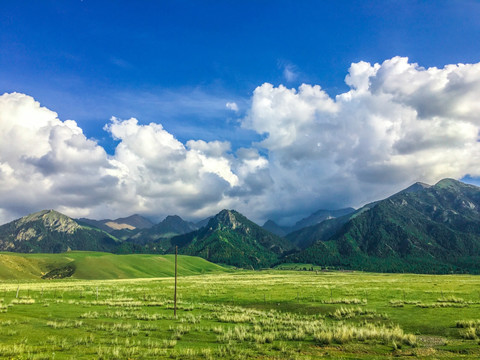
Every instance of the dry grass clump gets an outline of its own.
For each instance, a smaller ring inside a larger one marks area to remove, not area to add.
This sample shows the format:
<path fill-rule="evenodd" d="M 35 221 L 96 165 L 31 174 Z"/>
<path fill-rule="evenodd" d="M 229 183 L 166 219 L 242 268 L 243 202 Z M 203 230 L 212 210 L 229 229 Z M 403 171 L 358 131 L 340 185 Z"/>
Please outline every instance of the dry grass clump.
<path fill-rule="evenodd" d="M 456 327 L 462 329 L 459 333 L 462 338 L 470 340 L 474 340 L 480 338 L 480 319 L 476 319 L 478 320 L 461 320 L 456 322 Z"/>
<path fill-rule="evenodd" d="M 162 342 L 164 347 L 167 348 L 174 348 L 176 346 L 177 342 L 177 340 L 173 339 L 169 339 L 171 340 L 163 340 L 163 342 Z"/>
<path fill-rule="evenodd" d="M 11 302 L 11 304 L 20 305 L 28 305 L 33 304 L 35 303 L 35 299 L 31 298 L 22 298 L 18 299 L 13 299 Z"/>
<path fill-rule="evenodd" d="M 90 305 L 97 306 L 105 305 L 111 307 L 115 307 L 138 308 L 142 306 L 143 304 L 141 301 L 135 300 L 131 298 L 114 298 L 116 299 L 104 300 L 95 300 L 90 302 Z"/>
<path fill-rule="evenodd" d="M 456 308 L 462 308 L 467 307 L 470 305 L 468 303 L 456 302 L 438 302 L 434 303 L 419 303 L 415 306 L 422 308 L 447 308 L 451 307 Z"/>
<path fill-rule="evenodd" d="M 188 334 L 191 330 L 192 329 L 188 326 L 181 325 L 176 327 L 172 326 L 169 327 L 169 331 L 173 331 L 172 339 L 176 340 L 180 340 L 184 334 Z"/>
<path fill-rule="evenodd" d="M 141 348 L 137 346 L 123 347 L 125 346 L 100 346 L 97 351 L 97 357 L 99 360 L 124 359 L 136 358 L 141 352 Z"/>
<path fill-rule="evenodd" d="M 402 329 L 397 326 L 396 327 L 390 328 L 383 326 L 380 327 L 369 324 L 371 325 L 362 326 L 344 325 L 324 329 L 314 335 L 314 340 L 322 345 L 326 345 L 334 343 L 341 344 L 350 343 L 354 341 L 362 341 L 360 342 L 375 340 L 387 344 L 405 344 L 411 346 L 415 346 L 417 342 L 416 337 L 411 334 L 405 334 Z"/>
<path fill-rule="evenodd" d="M 359 304 L 366 305 L 367 303 L 367 299 L 350 298 L 338 298 L 340 299 L 335 299 L 323 300 L 322 303 L 327 304 L 348 304 L 346 305 L 353 304 Z"/>
<path fill-rule="evenodd" d="M 255 318 L 248 314 L 233 314 L 224 313 L 217 315 L 217 317 L 218 321 L 226 323 L 249 323 L 253 321 L 254 319 Z"/>
<path fill-rule="evenodd" d="M 180 302 L 177 302 L 177 310 L 190 311 L 196 310 L 195 309 L 197 304 L 182 301 L 178 301 Z M 173 301 L 170 300 L 165 302 L 166 304 L 166 309 L 172 310 L 174 309 L 174 305 Z"/>
<path fill-rule="evenodd" d="M 154 313 L 152 314 L 141 312 L 143 313 L 136 313 L 132 314 L 131 318 L 138 320 L 147 321 L 154 321 L 166 319 L 170 318 L 169 316 L 162 314 L 158 313 Z"/>
<path fill-rule="evenodd" d="M 421 301 L 417 300 L 407 300 L 393 299 L 389 301 L 389 303 L 391 307 L 402 307 L 405 305 L 416 305 L 421 304 Z"/>
<path fill-rule="evenodd" d="M 404 301 L 400 300 L 399 300 L 393 299 L 395 300 L 390 300 L 389 303 L 391 307 L 396 307 L 396 308 L 400 307 L 404 307 L 405 303 Z"/>
<path fill-rule="evenodd" d="M 183 323 L 197 324 L 201 322 L 202 318 L 202 315 L 198 315 L 196 316 L 192 314 L 188 314 L 186 315 L 180 319 L 180 322 Z"/>
<path fill-rule="evenodd" d="M 385 319 L 389 317 L 385 314 L 379 314 L 374 311 L 359 307 L 341 307 L 337 309 L 336 308 L 335 312 L 329 314 L 329 316 L 334 318 L 338 320 L 345 319 L 353 318 L 359 316 L 377 317 Z"/>
<path fill-rule="evenodd" d="M 198 349 L 186 348 L 179 348 L 181 349 L 176 349 L 171 352 L 170 356 L 171 358 L 182 359 L 198 359 L 200 355 L 200 351 Z"/>
<path fill-rule="evenodd" d="M 465 339 L 472 340 L 473 340 L 477 339 L 480 335 L 480 328 L 470 327 L 469 327 L 460 331 L 460 336 Z"/>
<path fill-rule="evenodd" d="M 459 328 L 478 327 L 480 327 L 480 319 L 475 319 L 477 320 L 460 320 L 456 322 L 456 327 Z"/>
<path fill-rule="evenodd" d="M 47 322 L 47 326 L 48 326 L 55 329 L 72 328 L 79 328 L 83 326 L 83 321 L 49 321 Z"/>
<path fill-rule="evenodd" d="M 114 323 L 104 323 L 96 324 L 92 327 L 98 331 L 105 331 L 109 333 L 114 334 L 118 333 L 125 334 L 129 336 L 134 336 L 138 335 L 141 328 L 141 325 L 138 323 L 130 323 L 116 322 Z"/>
<path fill-rule="evenodd" d="M 31 348 L 28 346 L 22 343 L 19 344 L 3 345 L 0 344 L 0 357 L 5 358 L 16 358 L 31 352 Z"/>
<path fill-rule="evenodd" d="M 233 341 L 244 342 L 251 342 L 259 344 L 272 343 L 276 341 L 305 341 L 309 339 L 313 339 L 321 344 L 328 344 L 335 343 L 342 344 L 356 341 L 377 340 L 386 343 L 394 343 L 412 345 L 416 344 L 416 339 L 413 335 L 405 334 L 399 327 L 389 328 L 384 326 L 380 327 L 369 324 L 365 325 L 337 325 L 333 324 L 327 325 L 323 319 L 313 316 L 305 316 L 276 312 L 266 312 L 259 316 L 241 317 L 237 314 L 231 314 L 230 320 L 242 319 L 244 325 L 238 325 L 230 328 L 212 327 L 212 332 L 218 334 L 217 341 L 221 343 L 229 343 Z M 373 311 L 357 307 L 348 308 L 342 307 L 330 315 L 335 319 L 340 320 L 361 315 L 374 316 L 381 316 Z"/>
<path fill-rule="evenodd" d="M 99 318 L 99 313 L 96 311 L 90 311 L 85 313 L 84 313 L 80 315 L 80 318 L 91 319 L 95 319 Z"/>
<path fill-rule="evenodd" d="M 464 299 L 455 297 L 456 296 L 448 296 L 446 297 L 439 298 L 435 301 L 442 303 L 466 303 L 466 301 Z"/>
<path fill-rule="evenodd" d="M 92 334 L 90 334 L 83 337 L 75 338 L 74 341 L 75 345 L 86 345 L 93 344 L 95 341 L 95 336 Z"/>
<path fill-rule="evenodd" d="M 377 326 L 370 324 L 361 326 L 349 325 L 331 325 L 327 326 L 322 323 L 315 327 L 313 333 L 307 333 L 304 328 L 287 331 L 280 327 L 275 331 L 266 331 L 262 328 L 253 328 L 243 325 L 239 325 L 221 332 L 217 337 L 217 341 L 221 343 L 231 343 L 232 341 L 245 342 L 251 342 L 259 344 L 272 343 L 279 340 L 288 341 L 303 341 L 310 337 L 320 345 L 339 344 L 345 344 L 354 342 L 377 341 L 386 344 L 403 344 L 411 346 L 415 346 L 417 342 L 416 337 L 411 334 L 405 334 L 402 329 L 397 326 L 395 327 Z"/>

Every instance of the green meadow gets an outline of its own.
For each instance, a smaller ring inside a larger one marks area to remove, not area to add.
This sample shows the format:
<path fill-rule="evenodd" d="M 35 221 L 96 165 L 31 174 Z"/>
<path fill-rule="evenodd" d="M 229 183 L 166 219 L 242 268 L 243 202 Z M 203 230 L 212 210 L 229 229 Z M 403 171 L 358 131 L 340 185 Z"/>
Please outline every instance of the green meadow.
<path fill-rule="evenodd" d="M 40 279 L 44 277 L 52 279 L 67 276 L 71 279 L 83 279 L 87 280 L 141 278 L 164 277 L 174 276 L 174 255 L 151 255 L 147 254 L 119 255 L 108 253 L 81 251 L 75 251 L 58 254 L 29 254 L 0 252 L 0 280 L 25 279 Z M 215 272 L 224 272 L 228 270 L 198 257 L 185 256 L 178 266 L 178 271 L 181 276 L 194 275 Z"/>
<path fill-rule="evenodd" d="M 221 359 L 373 359 L 396 358 L 449 359 L 478 359 L 480 355 L 480 277 L 469 275 L 436 275 L 384 274 L 353 272 L 329 272 L 318 270 L 306 264 L 298 270 L 249 271 L 226 269 L 195 257 L 179 256 L 178 303 L 177 319 L 173 313 L 173 256 L 141 255 L 114 255 L 98 253 L 79 252 L 54 255 L 0 254 L 0 358 L 29 359 Z M 66 267 L 74 270 L 68 279 L 40 279 L 44 275 Z"/>

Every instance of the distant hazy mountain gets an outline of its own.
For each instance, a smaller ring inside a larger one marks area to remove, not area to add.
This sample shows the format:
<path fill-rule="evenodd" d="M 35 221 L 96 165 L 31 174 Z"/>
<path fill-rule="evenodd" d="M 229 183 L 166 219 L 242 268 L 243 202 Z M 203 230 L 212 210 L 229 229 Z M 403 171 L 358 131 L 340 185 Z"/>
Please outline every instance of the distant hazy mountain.
<path fill-rule="evenodd" d="M 86 218 L 81 218 L 77 220 L 80 223 L 91 225 L 110 233 L 117 230 L 129 230 L 146 229 L 152 227 L 154 224 L 148 219 L 137 214 L 127 217 L 123 218 L 119 218 L 115 220 L 106 219 L 102 220 L 94 220 Z"/>
<path fill-rule="evenodd" d="M 190 255 L 200 256 L 210 261 L 242 267 L 267 267 L 276 262 L 280 256 L 293 248 L 289 242 L 267 231 L 251 221 L 241 214 L 233 210 L 224 210 L 209 220 L 207 226 L 188 234 L 177 236 L 171 239 L 172 246 L 179 245 L 179 253 Z"/>
<path fill-rule="evenodd" d="M 195 223 L 195 224 L 197 227 L 199 229 L 207 225 L 211 218 L 212 220 L 213 216 L 209 216 L 211 217 L 208 217 Z"/>
<path fill-rule="evenodd" d="M 274 234 L 282 237 L 286 235 L 290 232 L 291 227 L 278 225 L 277 223 L 272 220 L 267 220 L 262 227 L 266 230 Z"/>
<path fill-rule="evenodd" d="M 111 222 L 118 224 L 126 224 L 134 227 L 138 229 L 145 229 L 150 228 L 155 225 L 154 224 L 153 222 L 146 218 L 140 215 L 136 214 L 123 218 L 119 218 Z"/>
<path fill-rule="evenodd" d="M 291 226 L 282 226 L 277 224 L 272 220 L 268 220 L 263 226 L 263 228 L 279 236 L 285 236 L 290 233 L 297 231 L 306 227 L 314 225 L 322 222 L 326 220 L 331 219 L 337 218 L 352 213 L 356 210 L 353 208 L 343 208 L 345 209 L 332 210 L 328 210 L 322 209 L 317 211 L 309 216 L 298 221 L 295 225 Z"/>
<path fill-rule="evenodd" d="M 118 240 L 104 231 L 83 226 L 78 223 L 74 220 L 54 210 L 45 210 L 31 214 L 6 224 L 0 227 L 0 251 L 57 253 L 72 250 L 114 251 L 118 244 Z"/>
<path fill-rule="evenodd" d="M 130 239 L 132 241 L 136 243 L 142 244 L 160 239 L 168 239 L 174 236 L 183 234 L 191 232 L 198 229 L 195 223 L 188 222 L 184 220 L 180 217 L 176 215 L 171 216 L 167 216 L 162 222 L 147 229 L 142 230 L 134 234 Z"/>
<path fill-rule="evenodd" d="M 317 211 L 311 215 L 299 221 L 292 227 L 291 231 L 296 231 L 300 229 L 320 223 L 326 220 L 336 218 L 353 213 L 356 209 L 349 207 L 351 208 L 347 208 L 335 210 L 328 210 L 322 209 Z"/>
<path fill-rule="evenodd" d="M 292 255 L 287 261 L 311 262 L 316 264 L 379 271 L 443 272 L 465 270 L 480 271 L 480 188 L 451 179 L 445 179 L 433 186 L 418 183 L 384 200 L 367 205 L 353 213 L 340 218 L 325 221 L 319 224 L 288 235 L 289 240 L 297 244 L 312 244 L 298 254 Z"/>

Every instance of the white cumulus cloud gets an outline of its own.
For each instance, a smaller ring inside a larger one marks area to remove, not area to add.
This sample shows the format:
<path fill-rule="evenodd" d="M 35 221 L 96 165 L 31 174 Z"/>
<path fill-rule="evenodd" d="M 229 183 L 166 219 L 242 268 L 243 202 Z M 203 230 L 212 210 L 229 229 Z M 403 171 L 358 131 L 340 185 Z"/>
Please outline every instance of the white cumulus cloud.
<path fill-rule="evenodd" d="M 229 142 L 196 140 L 181 142 L 158 123 L 143 125 L 133 118 L 125 120 L 114 118 L 103 128 L 119 142 L 112 156 L 94 141 L 85 137 L 81 128 L 72 120 L 60 120 L 55 112 L 43 107 L 28 95 L 13 93 L 0 95 L 0 223 L 42 208 L 55 208 L 72 216 L 111 217 L 139 212 L 148 215 L 178 214 L 187 218 L 196 218 L 211 215 L 223 208 L 235 208 L 258 221 L 271 217 L 280 220 L 293 220 L 320 208 L 355 206 L 386 196 L 416 181 L 433 183 L 445 177 L 480 176 L 480 101 L 480 64 L 447 65 L 442 68 L 424 68 L 401 57 L 395 57 L 380 64 L 361 62 L 352 64 L 345 79 L 350 91 L 330 97 L 319 85 L 302 85 L 295 89 L 265 83 L 254 90 L 249 108 L 240 125 L 262 135 L 262 140 L 236 150 Z M 227 108 L 238 112 L 237 103 L 226 103 Z"/>
<path fill-rule="evenodd" d="M 345 80 L 352 90 L 331 98 L 317 86 L 301 85 L 298 90 L 265 84 L 255 90 L 250 111 L 242 125 L 266 136 L 259 145 L 268 151 L 269 168 L 274 184 L 265 195 L 266 211 L 274 213 L 277 209 L 283 209 L 285 203 L 291 204 L 292 212 L 331 206 L 357 205 L 389 194 L 416 181 L 434 183 L 444 177 L 460 178 L 468 174 L 479 177 L 480 145 L 479 141 L 480 123 L 479 109 L 480 87 L 480 64 L 447 65 L 442 69 L 432 68 L 426 69 L 409 62 L 407 58 L 395 57 L 380 64 L 358 63 L 352 65 Z"/>
<path fill-rule="evenodd" d="M 31 97 L 17 93 L 0 95 L 0 194 L 3 217 L 8 218 L 19 215 L 24 215 L 26 210 L 30 211 L 45 208 L 54 208 L 72 212 L 78 210 L 80 214 L 97 202 L 107 201 L 116 194 L 112 189 L 116 186 L 117 179 L 107 174 L 112 165 L 103 148 L 85 137 L 82 131 L 73 120 L 60 121 L 56 113 L 43 107 Z"/>
<path fill-rule="evenodd" d="M 239 109 L 238 105 L 234 102 L 227 102 L 226 104 L 226 108 L 235 112 L 238 112 L 239 110 Z"/>
<path fill-rule="evenodd" d="M 138 212 L 154 216 L 159 216 L 175 213 L 190 217 L 206 217 L 224 208 L 234 206 L 229 191 L 246 187 L 246 180 L 237 177 L 235 170 L 247 178 L 264 166 L 266 160 L 259 161 L 259 156 L 244 159 L 233 155 L 229 142 L 193 140 L 183 144 L 159 124 L 140 125 L 136 119 L 123 120 L 114 118 L 103 128 L 119 142 L 112 157 L 94 141 L 86 138 L 75 122 L 70 120 L 61 121 L 55 112 L 43 107 L 31 97 L 23 94 L 13 93 L 0 96 L 0 203 L 2 222 L 45 208 L 53 208 L 73 216 L 110 217 Z"/>

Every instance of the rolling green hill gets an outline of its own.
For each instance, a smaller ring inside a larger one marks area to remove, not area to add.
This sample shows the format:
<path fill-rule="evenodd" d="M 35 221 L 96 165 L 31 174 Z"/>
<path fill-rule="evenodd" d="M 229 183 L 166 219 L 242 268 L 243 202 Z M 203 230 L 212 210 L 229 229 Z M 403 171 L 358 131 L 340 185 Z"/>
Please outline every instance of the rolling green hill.
<path fill-rule="evenodd" d="M 95 279 L 99 280 L 106 279 L 119 279 L 165 277 L 174 276 L 174 255 L 154 255 L 144 254 L 118 255 L 96 252 L 74 252 L 59 254 L 36 254 L 0 253 L 0 280 L 10 280 L 50 278 Z M 218 265 L 209 262 L 201 258 L 189 256 L 179 255 L 178 260 L 178 272 L 180 276 L 195 275 L 216 272 L 224 272 L 228 270 Z"/>

